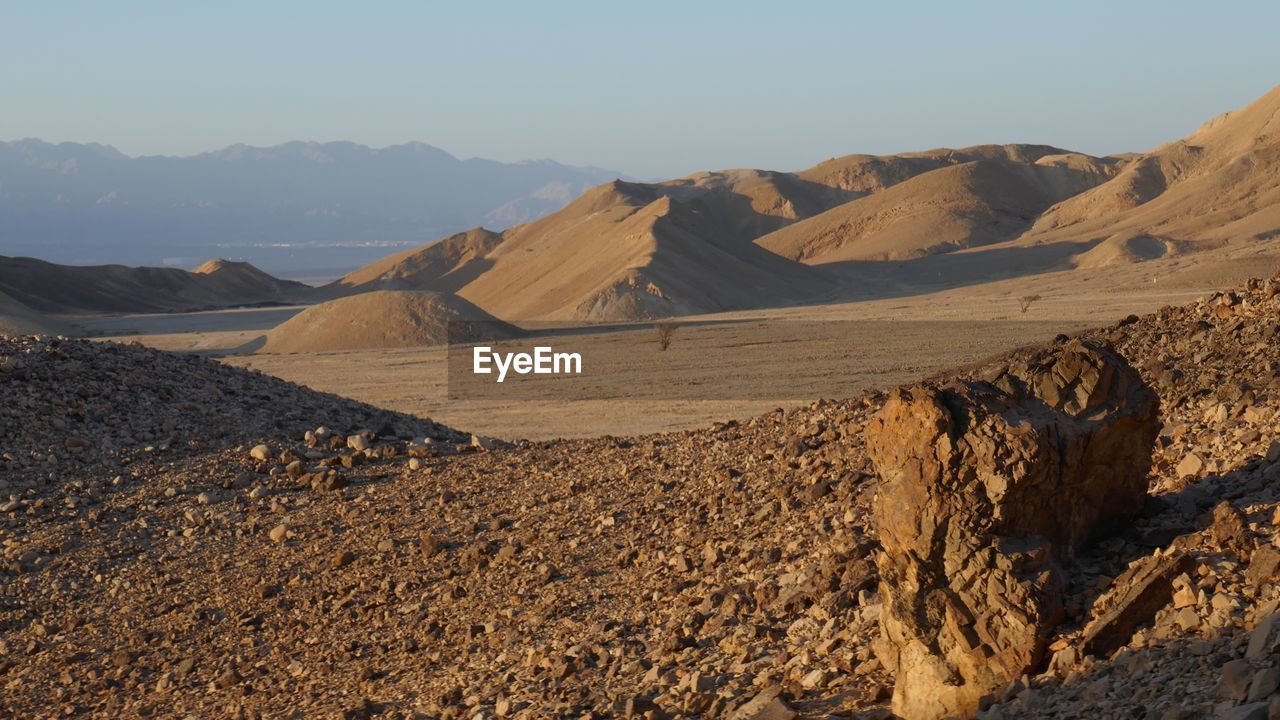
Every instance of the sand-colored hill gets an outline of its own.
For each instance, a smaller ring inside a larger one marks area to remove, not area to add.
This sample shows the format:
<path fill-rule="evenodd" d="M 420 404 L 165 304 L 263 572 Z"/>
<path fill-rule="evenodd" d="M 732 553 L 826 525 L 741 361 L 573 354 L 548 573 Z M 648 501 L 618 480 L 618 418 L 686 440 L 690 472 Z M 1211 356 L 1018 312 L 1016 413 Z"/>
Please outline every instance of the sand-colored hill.
<path fill-rule="evenodd" d="M 346 350 L 413 347 L 444 344 L 453 339 L 505 338 L 518 334 L 518 329 L 501 322 L 468 302 L 453 295 L 433 292 L 373 291 L 331 301 L 310 307 L 270 331 L 259 351 L 265 353 L 324 352 Z"/>
<path fill-rule="evenodd" d="M 331 292 L 341 292 L 375 290 L 433 290 L 441 292 L 454 292 L 488 268 L 485 257 L 503 240 L 500 234 L 479 227 L 449 236 L 424 247 L 417 247 L 389 256 L 346 275 L 327 289 Z"/>
<path fill-rule="evenodd" d="M 924 173 L 941 168 L 978 160 L 1000 160 L 1019 163 L 1033 163 L 1043 157 L 1070 153 L 1059 148 L 1044 145 L 1009 144 L 1005 145 L 980 145 L 956 149 L 946 148 L 879 156 L 860 154 L 853 154 L 831 159 L 795 174 L 801 179 L 844 190 L 860 196 L 876 192 Z"/>
<path fill-rule="evenodd" d="M 27 307 L 46 313 L 158 312 L 247 305 L 306 302 L 315 298 L 315 290 L 305 284 L 275 278 L 246 263 L 211 260 L 193 272 L 174 268 L 128 267 L 119 265 L 87 266 L 60 265 L 31 258 L 0 256 L 0 289 Z"/>
<path fill-rule="evenodd" d="M 839 230 L 824 233 L 824 223 L 840 225 L 839 217 L 866 214 L 864 231 L 874 236 L 851 252 L 857 257 L 900 257 L 997 241 L 1016 235 L 1050 204 L 1110 177 L 1118 161 L 1088 157 L 1041 145 L 991 145 L 880 157 L 857 155 L 834 159 L 798 173 L 743 169 L 701 173 L 657 184 L 614 182 L 592 189 L 557 213 L 497 235 L 478 229 L 380 261 L 344 277 L 333 291 L 385 288 L 452 291 L 504 319 L 626 320 L 783 305 L 821 298 L 836 287 L 832 277 L 796 262 L 844 247 Z M 755 244 L 763 236 L 780 238 L 776 244 Z"/>
<path fill-rule="evenodd" d="M 853 260 L 900 260 L 1012 239 L 1028 228 L 1039 214 L 1055 203 L 1098 184 L 1112 176 L 1114 162 L 1076 154 L 1056 153 L 1025 161 L 1006 159 L 979 159 L 926 171 L 760 238 L 758 245 L 786 257 L 814 264 Z"/>
<path fill-rule="evenodd" d="M 790 221 L 806 207 L 820 207 L 832 193 L 826 188 L 789 187 L 776 179 L 745 173 L 699 176 L 658 186 L 617 182 L 594 189 L 562 211 L 537 222 L 506 231 L 503 242 L 489 257 L 494 266 L 459 291 L 459 295 L 504 319 L 627 320 L 786 304 L 809 297 L 830 283 L 812 271 L 754 246 L 751 241 L 757 234 Z"/>
<path fill-rule="evenodd" d="M 1133 158 L 1113 179 L 1055 206 L 1040 217 L 1026 239 L 1030 242 L 1048 242 L 1070 239 L 1095 241 L 1104 238 L 1144 234 L 1183 244 L 1183 250 L 1195 251 L 1269 241 L 1280 237 L 1280 86 L 1246 108 L 1215 118 L 1187 137 Z"/>
<path fill-rule="evenodd" d="M 784 304 L 804 299 L 831 285 L 824 276 L 752 245 L 753 238 L 846 200 L 849 193 L 783 173 L 736 170 L 719 173 L 703 173 L 657 185 L 617 181 L 591 189 L 555 215 L 496 234 L 479 229 L 386 259 L 348 275 L 328 290 L 339 292 L 383 287 L 424 290 L 456 290 L 458 295 L 502 319 L 629 320 Z"/>
<path fill-rule="evenodd" d="M 1280 196 L 1280 88 L 1245 109 L 1210 122 L 1190 137 L 1143 154 L 1093 157 L 1045 145 L 988 145 L 885 156 L 849 155 L 793 174 L 749 169 L 702 173 L 661 183 L 614 182 L 591 189 L 557 213 L 497 234 L 478 229 L 388 258 L 349 275 L 327 291 L 336 294 L 372 289 L 449 291 L 506 320 L 630 320 L 837 300 L 855 292 L 861 297 L 1079 269 L 1086 271 L 1150 263 L 1137 281 L 1193 282 L 1195 264 L 1214 265 L 1210 277 L 1237 278 L 1234 268 L 1280 255 Z"/>

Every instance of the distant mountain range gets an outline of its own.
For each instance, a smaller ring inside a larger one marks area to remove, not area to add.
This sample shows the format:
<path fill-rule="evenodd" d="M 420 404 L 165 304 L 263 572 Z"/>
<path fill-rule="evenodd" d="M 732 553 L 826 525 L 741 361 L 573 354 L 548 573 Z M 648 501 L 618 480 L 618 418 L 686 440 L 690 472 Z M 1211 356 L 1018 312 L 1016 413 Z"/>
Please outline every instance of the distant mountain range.
<path fill-rule="evenodd" d="M 1188 136 L 1143 153 L 1096 157 L 1045 145 L 989 145 L 878 156 L 846 155 L 794 173 L 744 169 L 700 173 L 655 184 L 615 180 L 596 185 L 550 215 L 498 231 L 479 226 L 380 258 L 320 288 L 285 282 L 242 263 L 212 262 L 195 271 L 124 267 L 72 268 L 0 254 L 0 328 L 51 328 L 60 315 L 105 312 L 146 312 L 267 303 L 315 303 L 373 291 L 427 292 L 459 298 L 383 296 L 385 309 L 405 317 L 425 307 L 460 313 L 467 307 L 505 321 L 629 321 L 803 304 L 827 304 L 1072 272 L 1079 287 L 1110 278 L 1167 289 L 1223 286 L 1280 271 L 1280 94 L 1280 87 L 1245 108 L 1218 117 Z M 307 157 L 306 145 L 270 151 L 228 150 L 235 159 L 202 159 L 213 175 L 219 163 L 242 163 L 241 155 L 281 153 L 292 160 L 264 160 L 263 176 L 240 175 L 244 187 L 225 190 L 242 206 L 265 207 L 251 185 L 271 189 L 276 197 L 297 197 L 281 178 L 306 176 L 296 168 L 273 178 L 265 173 L 278 165 L 309 164 L 317 169 L 311 187 L 342 186 L 367 201 L 408 202 L 398 187 L 363 188 L 347 177 L 328 177 L 327 162 L 356 164 L 340 154 Z M 363 324 L 379 314 L 371 303 L 340 303 L 310 319 Z M 383 151 L 350 150 L 360 156 Z"/>
<path fill-rule="evenodd" d="M 571 167 L 548 160 L 506 163 L 474 158 L 463 161 L 438 148 L 416 142 L 377 149 L 349 142 L 294 142 L 263 148 L 240 145 L 188 157 L 152 156 L 130 157 L 105 144 L 49 143 L 28 139 L 0 144 L 0 255 L 29 255 L 66 264 L 113 263 L 192 266 L 213 255 L 249 260 L 270 271 L 319 274 L 360 266 L 391 251 L 479 225 L 500 229 L 540 218 L 563 207 L 589 187 L 620 177 L 619 173 L 592 167 Z"/>

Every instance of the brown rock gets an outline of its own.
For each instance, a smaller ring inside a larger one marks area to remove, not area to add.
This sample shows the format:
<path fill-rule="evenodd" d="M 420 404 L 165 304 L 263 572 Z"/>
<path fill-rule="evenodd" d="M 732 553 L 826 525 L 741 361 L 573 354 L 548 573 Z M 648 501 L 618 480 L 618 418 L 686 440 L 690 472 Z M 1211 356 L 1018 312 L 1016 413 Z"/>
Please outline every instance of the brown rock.
<path fill-rule="evenodd" d="M 643 696 L 634 696 L 627 699 L 624 705 L 623 712 L 623 716 L 627 718 L 646 717 L 666 717 L 659 706 L 651 699 Z"/>
<path fill-rule="evenodd" d="M 1174 591 L 1174 580 L 1188 568 L 1188 557 L 1178 550 L 1170 554 L 1146 557 L 1131 568 L 1113 582 L 1110 590 L 1095 603 L 1092 620 L 1084 627 L 1083 648 L 1087 654 L 1104 657 L 1128 642 L 1137 628 L 1151 620 L 1159 610 L 1171 601 Z"/>
<path fill-rule="evenodd" d="M 1280 613 L 1273 613 L 1261 619 L 1250 633 L 1246 651 L 1246 658 L 1253 660 L 1260 660 L 1280 649 L 1280 619 Z"/>
<path fill-rule="evenodd" d="M 1203 460 L 1196 453 L 1190 453 L 1183 458 L 1176 468 L 1177 475 L 1182 478 L 1198 476 L 1204 466 Z"/>
<path fill-rule="evenodd" d="M 1259 587 L 1276 579 L 1280 574 L 1280 552 L 1274 546 L 1266 545 L 1259 548 L 1252 553 L 1245 575 L 1246 579 L 1253 585 Z"/>
<path fill-rule="evenodd" d="M 1246 699 L 1249 702 L 1255 702 L 1267 699 L 1280 688 L 1280 669 L 1272 667 L 1260 670 L 1255 673 L 1250 684 L 1248 695 Z"/>
<path fill-rule="evenodd" d="M 238 672 L 233 668 L 229 668 L 218 676 L 215 682 L 218 687 L 222 689 L 229 689 L 237 685 L 242 682 L 242 678 Z"/>
<path fill-rule="evenodd" d="M 1215 507 L 1212 517 L 1212 523 L 1208 530 L 1208 535 L 1218 547 L 1237 556 L 1241 561 L 1247 561 L 1252 553 L 1254 544 L 1248 529 L 1248 522 L 1241 511 L 1228 501 L 1224 500 Z"/>
<path fill-rule="evenodd" d="M 741 706 L 730 716 L 730 720 L 792 720 L 798 714 L 781 698 L 781 688 L 777 686 L 772 686 L 763 690 L 746 703 Z"/>
<path fill-rule="evenodd" d="M 1249 661 L 1245 659 L 1236 659 L 1228 662 L 1222 666 L 1219 687 L 1219 691 L 1222 697 L 1236 701 L 1242 701 L 1247 697 L 1254 673 Z"/>
<path fill-rule="evenodd" d="M 881 615 L 886 667 L 896 673 L 893 711 L 910 720 L 973 714 L 982 700 L 1040 664 L 1049 630 L 1060 620 L 1062 583 L 1056 557 L 1127 520 L 1143 506 L 1153 443 L 1158 431 L 1158 400 L 1133 369 L 1106 347 L 1077 341 L 1039 352 L 1002 370 L 989 382 L 972 381 L 940 387 L 920 386 L 896 390 L 866 429 L 868 450 L 882 481 L 873 516 L 883 548 L 878 564 L 885 600 Z"/>

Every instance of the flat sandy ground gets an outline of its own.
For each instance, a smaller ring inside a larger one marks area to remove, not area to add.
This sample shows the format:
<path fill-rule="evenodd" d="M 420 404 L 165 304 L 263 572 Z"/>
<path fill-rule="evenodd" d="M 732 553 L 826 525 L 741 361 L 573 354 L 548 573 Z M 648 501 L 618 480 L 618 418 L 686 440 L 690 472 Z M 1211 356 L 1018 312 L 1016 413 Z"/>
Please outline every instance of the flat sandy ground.
<path fill-rule="evenodd" d="M 87 336 L 122 340 L 137 340 L 155 348 L 172 351 L 192 351 L 216 354 L 230 354 L 301 311 L 305 306 L 251 308 L 183 313 L 137 314 L 70 318 Z"/>
<path fill-rule="evenodd" d="M 522 339 L 521 345 L 543 344 L 584 355 L 583 377 L 542 377 L 506 386 L 453 383 L 451 399 L 447 355 L 443 347 L 301 354 L 225 356 L 224 362 L 259 370 L 324 391 L 431 418 L 460 429 L 496 437 L 536 439 L 634 434 L 701 427 L 715 421 L 746 418 L 773 408 L 807 404 L 821 398 L 843 398 L 868 388 L 887 388 L 1066 332 L 1111 323 L 1126 315 L 1189 302 L 1211 288 L 1169 288 L 1113 281 L 1081 284 L 1079 273 L 1057 273 L 966 288 L 877 300 L 683 318 L 668 352 L 658 351 L 652 327 L 616 327 L 595 331 L 548 330 L 542 339 Z M 222 351 L 241 346 L 298 311 L 295 307 L 101 319 L 91 326 L 99 336 L 124 328 L 114 339 L 135 340 L 169 350 Z M 1023 314 L 1018 298 L 1030 294 L 1042 295 Z"/>

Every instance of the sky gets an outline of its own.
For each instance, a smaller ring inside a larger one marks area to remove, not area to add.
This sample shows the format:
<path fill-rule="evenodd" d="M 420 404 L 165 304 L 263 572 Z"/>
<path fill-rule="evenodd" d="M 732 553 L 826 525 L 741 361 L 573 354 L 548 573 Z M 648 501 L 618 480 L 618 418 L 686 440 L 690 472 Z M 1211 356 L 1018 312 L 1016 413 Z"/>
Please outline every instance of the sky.
<path fill-rule="evenodd" d="M 1212 116 L 1247 104 L 1280 83 L 1280 2 L 853 2 L 772 2 L 701 0 L 484 2 L 162 1 L 52 2 L 0 0 L 0 138 L 109 143 L 127 154 L 192 154 L 236 143 L 268 145 L 294 140 L 346 140 L 379 146 L 419 140 L 458 155 L 508 161 L 547 158 L 654 179 L 734 166 L 794 170 L 849 152 L 886 153 L 983 143 L 1036 142 L 1097 154 L 1144 150 L 1187 134 Z"/>

